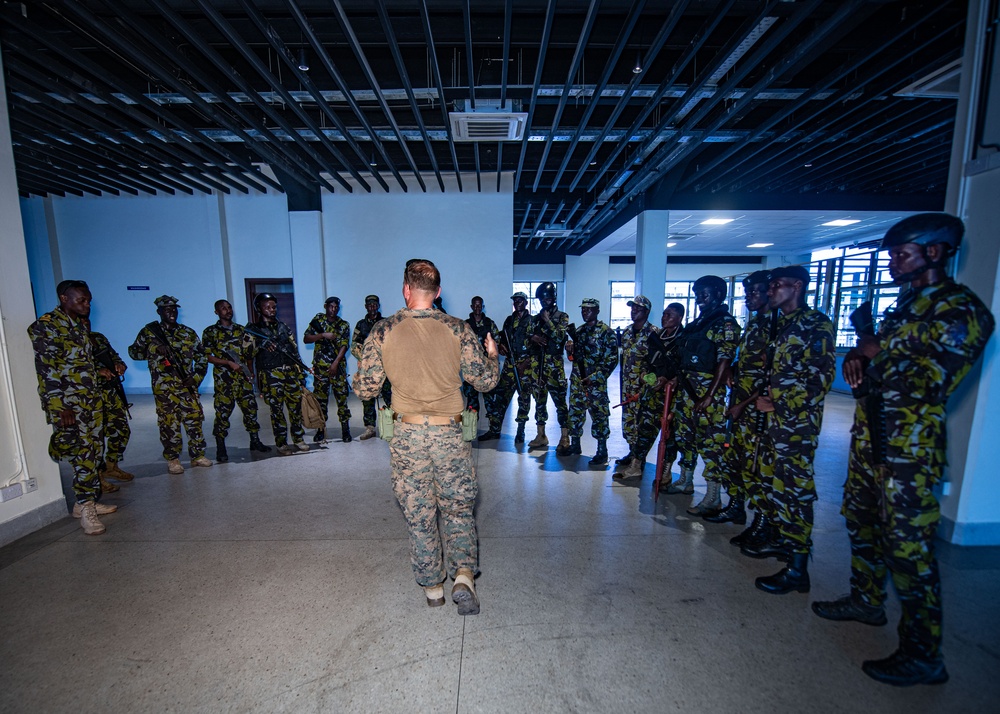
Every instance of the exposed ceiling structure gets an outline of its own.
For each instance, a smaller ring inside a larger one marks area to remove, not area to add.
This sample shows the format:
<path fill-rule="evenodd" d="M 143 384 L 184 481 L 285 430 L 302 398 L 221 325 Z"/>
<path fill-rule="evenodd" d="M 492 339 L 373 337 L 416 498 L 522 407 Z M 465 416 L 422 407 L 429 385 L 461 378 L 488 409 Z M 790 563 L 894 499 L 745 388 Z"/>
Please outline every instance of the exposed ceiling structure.
<path fill-rule="evenodd" d="M 516 261 L 552 260 L 592 249 L 642 209 L 759 211 L 764 210 L 939 210 L 943 205 L 966 9 L 962 1 L 788 0 L 548 1 L 496 0 L 54 0 L 4 3 L 0 32 L 19 187 L 23 195 L 62 195 L 277 191 L 316 197 L 322 191 L 496 191 L 502 172 L 513 175 L 515 190 L 511 237 Z"/>

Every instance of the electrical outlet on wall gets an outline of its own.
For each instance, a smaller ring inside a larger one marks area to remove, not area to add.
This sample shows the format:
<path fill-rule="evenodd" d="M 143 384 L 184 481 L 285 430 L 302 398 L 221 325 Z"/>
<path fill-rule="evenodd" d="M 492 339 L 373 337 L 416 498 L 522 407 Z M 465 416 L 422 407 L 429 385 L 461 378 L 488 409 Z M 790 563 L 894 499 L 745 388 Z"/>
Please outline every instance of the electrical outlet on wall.
<path fill-rule="evenodd" d="M 10 501 L 23 495 L 23 491 L 22 484 L 19 482 L 11 485 L 0 488 L 0 502 Z"/>

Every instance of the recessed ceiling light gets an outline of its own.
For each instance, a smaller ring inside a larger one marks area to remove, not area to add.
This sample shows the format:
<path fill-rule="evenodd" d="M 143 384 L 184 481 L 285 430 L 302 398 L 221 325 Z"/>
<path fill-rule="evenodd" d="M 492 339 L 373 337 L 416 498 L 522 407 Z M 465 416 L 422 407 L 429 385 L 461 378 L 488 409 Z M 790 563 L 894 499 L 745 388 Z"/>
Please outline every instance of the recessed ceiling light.
<path fill-rule="evenodd" d="M 675 246 L 678 244 L 675 242 L 668 242 L 666 245 L 667 248 L 670 248 Z"/>
<path fill-rule="evenodd" d="M 703 225 L 724 225 L 730 223 L 736 219 L 730 218 L 711 218 L 706 220 L 701 223 Z"/>
<path fill-rule="evenodd" d="M 852 225 L 860 222 L 860 219 L 837 219 L 821 224 L 823 226 L 836 227 L 840 227 Z"/>
<path fill-rule="evenodd" d="M 753 243 L 746 246 L 749 248 L 765 248 L 774 245 L 773 243 Z"/>

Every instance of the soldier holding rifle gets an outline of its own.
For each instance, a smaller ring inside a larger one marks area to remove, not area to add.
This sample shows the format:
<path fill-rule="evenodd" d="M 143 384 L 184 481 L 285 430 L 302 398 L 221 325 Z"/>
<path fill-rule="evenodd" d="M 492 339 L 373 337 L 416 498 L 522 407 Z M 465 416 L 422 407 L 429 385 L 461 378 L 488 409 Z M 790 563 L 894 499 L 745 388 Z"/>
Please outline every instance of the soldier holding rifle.
<path fill-rule="evenodd" d="M 101 333 L 93 331 L 88 317 L 86 323 L 94 353 L 94 358 L 98 368 L 98 374 L 102 381 L 103 423 L 102 433 L 105 446 L 104 462 L 100 471 L 101 484 L 103 492 L 110 493 L 117 492 L 121 488 L 107 479 L 113 479 L 120 481 L 133 481 L 134 475 L 121 469 L 118 463 L 123 459 L 131 434 L 129 423 L 129 404 L 121 380 L 127 368 L 120 356 L 111 346 L 107 337 Z"/>
<path fill-rule="evenodd" d="M 516 418 L 517 428 L 514 443 L 523 443 L 525 439 L 525 425 L 528 418 L 533 387 L 537 366 L 530 354 L 529 338 L 531 334 L 532 318 L 527 307 L 528 298 L 524 292 L 516 292 L 511 296 L 513 311 L 504 321 L 498 344 L 499 351 L 505 358 L 498 384 L 493 391 L 496 396 L 495 411 L 489 415 L 490 426 L 487 434 L 499 436 L 506 412 L 515 391 L 518 395 L 518 408 Z"/>
<path fill-rule="evenodd" d="M 617 343 L 615 335 L 606 324 L 598 320 L 600 308 L 599 301 L 593 298 L 585 298 L 580 305 L 584 324 L 578 329 L 570 327 L 571 342 L 567 343 L 567 350 L 572 356 L 573 364 L 570 382 L 569 417 L 571 443 L 567 453 L 579 455 L 582 451 L 580 440 L 588 410 L 591 417 L 591 434 L 597 441 L 597 450 L 589 465 L 602 467 L 608 464 L 607 440 L 610 435 L 609 419 L 610 405 L 606 382 L 616 366 L 617 354 Z"/>

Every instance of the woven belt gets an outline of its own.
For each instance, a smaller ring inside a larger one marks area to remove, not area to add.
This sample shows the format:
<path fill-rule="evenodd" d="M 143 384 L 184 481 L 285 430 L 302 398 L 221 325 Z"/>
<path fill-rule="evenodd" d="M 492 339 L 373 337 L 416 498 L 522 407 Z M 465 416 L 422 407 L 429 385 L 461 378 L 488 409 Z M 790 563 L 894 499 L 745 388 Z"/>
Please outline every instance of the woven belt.
<path fill-rule="evenodd" d="M 421 415 L 408 415 L 396 414 L 395 419 L 403 423 L 421 425 L 425 424 L 430 425 L 448 425 L 454 423 L 462 423 L 462 418 L 461 414 L 452 417 Z"/>

